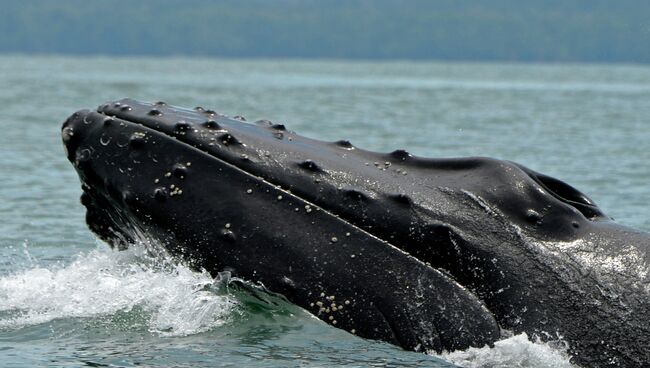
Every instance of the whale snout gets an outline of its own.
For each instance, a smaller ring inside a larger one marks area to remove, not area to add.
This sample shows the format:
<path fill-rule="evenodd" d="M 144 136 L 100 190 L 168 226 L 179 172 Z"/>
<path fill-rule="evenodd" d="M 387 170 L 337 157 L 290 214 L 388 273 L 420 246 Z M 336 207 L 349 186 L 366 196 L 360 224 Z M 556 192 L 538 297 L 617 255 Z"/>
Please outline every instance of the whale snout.
<path fill-rule="evenodd" d="M 227 268 L 235 276 L 259 282 L 309 311 L 327 323 L 363 337 L 384 340 L 410 349 L 442 351 L 491 344 L 501 335 L 493 316 L 473 293 L 448 276 L 305 197 L 306 190 L 315 195 L 328 195 L 317 187 L 337 174 L 320 156 L 339 159 L 353 148 L 348 144 L 315 142 L 288 131 L 281 125 L 267 122 L 247 123 L 240 118 L 231 119 L 209 110 L 171 108 L 161 103 L 147 104 L 124 100 L 100 106 L 96 111 L 82 110 L 74 114 L 63 124 L 61 132 L 68 158 L 78 172 L 82 185 L 82 204 L 87 208 L 87 222 L 92 231 L 113 246 L 122 248 L 144 236 L 162 245 L 194 266 L 215 273 Z M 346 189 L 339 192 L 347 203 L 363 203 L 365 194 Z M 281 178 L 294 178 L 291 184 L 282 184 Z M 409 201 L 393 199 L 404 208 Z"/>

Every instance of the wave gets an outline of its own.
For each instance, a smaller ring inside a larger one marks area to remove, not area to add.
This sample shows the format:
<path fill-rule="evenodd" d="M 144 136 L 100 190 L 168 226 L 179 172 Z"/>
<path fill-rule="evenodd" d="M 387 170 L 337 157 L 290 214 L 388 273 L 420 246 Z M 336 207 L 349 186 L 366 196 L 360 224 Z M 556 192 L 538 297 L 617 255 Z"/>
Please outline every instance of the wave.
<path fill-rule="evenodd" d="M 196 272 L 181 264 L 171 262 L 169 257 L 155 258 L 145 248 L 135 246 L 126 251 L 114 252 L 103 247 L 75 257 L 74 261 L 67 266 L 47 268 L 36 265 L 31 268 L 0 279 L 0 328 L 11 329 L 48 322 L 57 319 L 101 316 L 141 309 L 148 318 L 148 327 L 151 332 L 166 335 L 185 335 L 203 332 L 224 324 L 237 306 L 237 300 L 230 295 L 217 293 L 211 288 L 217 281 L 206 272 Z"/>

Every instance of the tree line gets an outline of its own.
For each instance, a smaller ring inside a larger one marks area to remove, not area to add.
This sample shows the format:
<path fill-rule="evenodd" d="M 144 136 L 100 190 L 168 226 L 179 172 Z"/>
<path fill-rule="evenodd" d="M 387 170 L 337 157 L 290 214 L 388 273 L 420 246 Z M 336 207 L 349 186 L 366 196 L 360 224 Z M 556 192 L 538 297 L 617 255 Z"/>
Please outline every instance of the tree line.
<path fill-rule="evenodd" d="M 621 62 L 650 63 L 650 1 L 644 0 L 396 0 L 226 0 L 218 1 L 196 0 L 117 0 L 99 1 L 77 0 L 0 0 L 0 53 L 139 55 L 172 55 L 279 58 L 407 59 L 530 61 L 561 62 Z"/>

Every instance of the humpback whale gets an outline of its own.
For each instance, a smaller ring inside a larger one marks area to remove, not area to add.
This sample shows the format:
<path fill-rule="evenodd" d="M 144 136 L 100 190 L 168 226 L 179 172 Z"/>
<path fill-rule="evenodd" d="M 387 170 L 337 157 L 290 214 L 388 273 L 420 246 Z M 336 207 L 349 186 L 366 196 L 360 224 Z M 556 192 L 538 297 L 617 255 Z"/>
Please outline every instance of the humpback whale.
<path fill-rule="evenodd" d="M 347 141 L 323 142 L 298 135 L 281 124 L 263 120 L 252 123 L 239 116 L 231 118 L 201 107 L 189 109 L 125 99 L 74 113 L 62 125 L 62 137 L 68 158 L 80 176 L 87 223 L 92 231 L 115 248 L 123 248 L 140 238 L 152 239 L 189 264 L 214 274 L 225 270 L 238 277 L 260 283 L 333 326 L 365 338 L 381 340 L 417 351 L 449 351 L 493 344 L 505 331 L 567 342 L 572 361 L 579 365 L 640 367 L 650 364 L 650 235 L 615 223 L 587 196 L 566 183 L 513 162 L 481 157 L 432 159 L 413 156 L 403 149 L 383 154 L 360 149 Z"/>

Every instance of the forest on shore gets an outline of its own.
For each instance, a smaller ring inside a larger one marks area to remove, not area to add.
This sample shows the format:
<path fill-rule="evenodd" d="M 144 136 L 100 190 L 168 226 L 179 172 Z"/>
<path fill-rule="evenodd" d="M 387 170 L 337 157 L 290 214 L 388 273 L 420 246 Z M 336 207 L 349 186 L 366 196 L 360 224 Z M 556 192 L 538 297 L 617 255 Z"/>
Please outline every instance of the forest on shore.
<path fill-rule="evenodd" d="M 0 53 L 108 55 L 173 55 L 260 58 L 299 58 L 444 60 L 562 62 L 613 62 L 650 63 L 650 1 L 644 0 L 405 0 L 146 0 L 113 0 L 99 1 L 77 0 L 0 0 Z"/>

